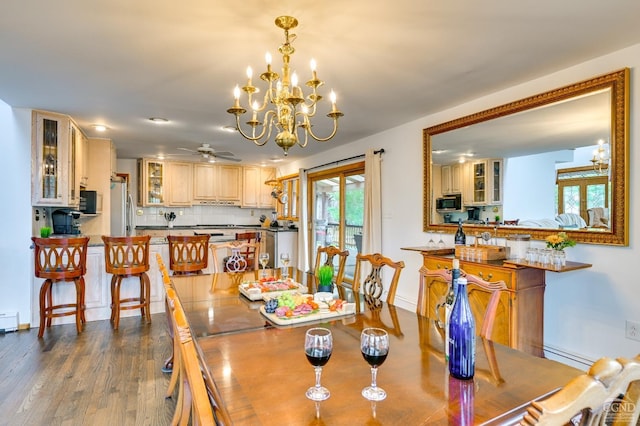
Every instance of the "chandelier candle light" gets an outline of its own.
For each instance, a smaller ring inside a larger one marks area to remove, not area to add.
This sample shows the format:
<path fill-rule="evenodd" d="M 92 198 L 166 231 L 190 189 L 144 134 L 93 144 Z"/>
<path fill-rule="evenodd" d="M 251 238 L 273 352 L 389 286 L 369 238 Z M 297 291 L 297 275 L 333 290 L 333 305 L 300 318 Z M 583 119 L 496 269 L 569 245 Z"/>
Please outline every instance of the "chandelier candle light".
<path fill-rule="evenodd" d="M 593 158 L 590 160 L 593 164 L 594 171 L 595 171 L 599 174 L 606 174 L 608 169 L 609 157 L 604 147 L 605 141 L 601 138 L 598 142 L 598 148 L 593 153 Z"/>
<path fill-rule="evenodd" d="M 247 67 L 247 84 L 241 88 L 237 85 L 234 90 L 234 105 L 226 111 L 236 117 L 236 130 L 245 138 L 252 141 L 259 146 L 265 145 L 270 138 L 274 125 L 277 129 L 275 143 L 283 149 L 286 157 L 290 148 L 297 144 L 305 148 L 309 136 L 320 142 L 328 141 L 335 136 L 338 126 L 338 118 L 344 115 L 337 107 L 335 93 L 331 91 L 330 98 L 332 106 L 327 116 L 333 120 L 333 131 L 326 137 L 319 137 L 313 133 L 310 118 L 315 117 L 317 105 L 322 98 L 317 89 L 325 83 L 318 79 L 315 60 L 311 60 L 312 77 L 305 85 L 311 88 L 311 92 L 305 99 L 296 74 L 290 70 L 290 56 L 296 51 L 291 44 L 296 38 L 296 34 L 289 34 L 289 30 L 299 25 L 297 19 L 289 16 L 281 16 L 275 19 L 276 26 L 283 29 L 285 34 L 285 42 L 277 49 L 283 56 L 282 77 L 272 70 L 270 53 L 266 54 L 267 69 L 259 77 L 269 85 L 261 104 L 252 97 L 260 90 L 252 84 L 253 70 Z M 240 105 L 240 90 L 246 93 L 249 106 L 252 110 L 252 119 L 245 123 L 251 127 L 247 132 L 242 129 L 240 122 L 240 116 L 246 113 L 247 109 Z M 303 139 L 299 137 L 299 130 L 303 130 Z"/>

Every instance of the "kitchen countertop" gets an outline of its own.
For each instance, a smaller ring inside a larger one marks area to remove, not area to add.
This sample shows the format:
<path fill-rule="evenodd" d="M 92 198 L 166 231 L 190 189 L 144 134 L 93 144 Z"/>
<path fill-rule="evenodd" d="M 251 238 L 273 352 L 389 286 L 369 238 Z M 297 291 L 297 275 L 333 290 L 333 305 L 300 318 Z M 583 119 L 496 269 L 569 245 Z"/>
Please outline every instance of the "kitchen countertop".
<path fill-rule="evenodd" d="M 171 229 L 167 226 L 141 225 L 135 227 L 136 230 L 187 230 L 192 229 L 195 231 L 207 229 L 256 229 L 275 232 L 297 232 L 299 228 L 271 227 L 264 227 L 260 225 L 174 225 Z"/>

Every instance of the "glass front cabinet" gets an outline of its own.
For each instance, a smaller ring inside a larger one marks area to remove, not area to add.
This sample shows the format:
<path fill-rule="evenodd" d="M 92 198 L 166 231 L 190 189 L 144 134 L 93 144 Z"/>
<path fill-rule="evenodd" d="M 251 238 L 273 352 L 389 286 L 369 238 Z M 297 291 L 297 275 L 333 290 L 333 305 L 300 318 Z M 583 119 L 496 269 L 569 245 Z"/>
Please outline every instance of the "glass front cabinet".
<path fill-rule="evenodd" d="M 503 198 L 503 184 L 503 159 L 488 159 L 484 160 L 474 161 L 470 166 L 470 171 L 471 179 L 470 183 L 471 191 L 471 205 L 498 205 L 502 204 Z"/>
<path fill-rule="evenodd" d="M 80 179 L 78 171 L 78 164 L 81 160 L 82 150 L 81 141 L 84 136 L 69 116 L 39 111 L 32 111 L 32 206 L 52 206 L 79 207 Z"/>
<path fill-rule="evenodd" d="M 165 204 L 165 166 L 164 162 L 150 159 L 138 159 L 138 205 L 143 206 L 161 206 Z"/>

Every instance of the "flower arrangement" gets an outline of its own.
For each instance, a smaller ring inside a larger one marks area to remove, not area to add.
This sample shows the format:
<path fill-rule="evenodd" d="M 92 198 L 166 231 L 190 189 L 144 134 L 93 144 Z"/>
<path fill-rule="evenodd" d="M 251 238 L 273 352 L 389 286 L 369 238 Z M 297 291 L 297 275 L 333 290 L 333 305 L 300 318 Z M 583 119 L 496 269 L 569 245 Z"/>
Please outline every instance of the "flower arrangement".
<path fill-rule="evenodd" d="M 570 239 L 565 232 L 560 232 L 558 233 L 547 236 L 545 240 L 547 248 L 550 248 L 556 250 L 563 250 L 568 247 L 576 246 L 576 241 Z"/>

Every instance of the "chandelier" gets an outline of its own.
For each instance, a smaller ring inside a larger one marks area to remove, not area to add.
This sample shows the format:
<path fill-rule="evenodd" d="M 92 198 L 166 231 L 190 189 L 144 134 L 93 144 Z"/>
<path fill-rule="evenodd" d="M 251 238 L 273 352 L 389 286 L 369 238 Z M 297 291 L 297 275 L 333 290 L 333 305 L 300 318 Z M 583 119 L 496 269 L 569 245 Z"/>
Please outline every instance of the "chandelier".
<path fill-rule="evenodd" d="M 608 169 L 609 161 L 610 157 L 606 150 L 604 146 L 605 142 L 602 138 L 598 142 L 598 148 L 593 152 L 593 156 L 591 160 L 593 167 L 594 171 L 601 175 L 608 173 Z"/>
<path fill-rule="evenodd" d="M 235 104 L 226 111 L 236 117 L 236 130 L 245 138 L 252 141 L 259 146 L 263 146 L 269 141 L 274 127 L 276 128 L 275 143 L 283 149 L 286 157 L 290 148 L 297 144 L 302 147 L 306 147 L 309 136 L 319 142 L 327 141 L 335 136 L 338 126 L 338 118 L 344 115 L 336 106 L 336 94 L 331 90 L 330 98 L 332 106 L 327 116 L 333 120 L 333 131 L 326 137 L 320 137 L 313 133 L 311 119 L 316 115 L 316 107 L 323 97 L 317 93 L 319 88 L 325 83 L 317 78 L 315 61 L 311 59 L 311 79 L 305 83 L 311 89 L 305 100 L 302 89 L 298 84 L 298 77 L 290 68 L 290 56 L 296 51 L 291 44 L 296 38 L 296 34 L 290 34 L 289 30 L 299 25 L 297 19 L 289 16 L 281 16 L 275 19 L 276 26 L 284 30 L 285 42 L 277 49 L 282 55 L 283 62 L 281 76 L 272 70 L 270 53 L 266 54 L 267 69 L 259 77 L 269 85 L 260 103 L 254 96 L 261 90 L 252 84 L 252 67 L 247 68 L 247 84 L 241 88 L 236 85 L 234 92 Z M 240 116 L 246 113 L 247 109 L 240 104 L 241 89 L 246 95 L 248 108 L 252 109 L 252 119 L 246 122 L 249 127 L 245 130 L 241 127 Z"/>

